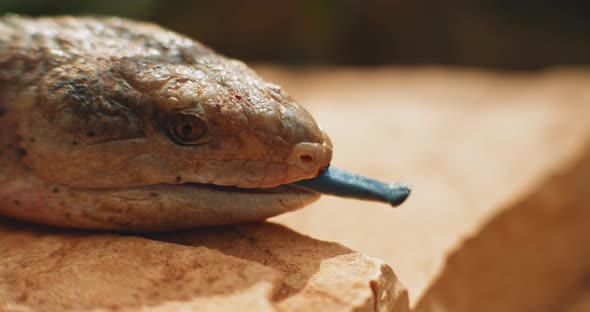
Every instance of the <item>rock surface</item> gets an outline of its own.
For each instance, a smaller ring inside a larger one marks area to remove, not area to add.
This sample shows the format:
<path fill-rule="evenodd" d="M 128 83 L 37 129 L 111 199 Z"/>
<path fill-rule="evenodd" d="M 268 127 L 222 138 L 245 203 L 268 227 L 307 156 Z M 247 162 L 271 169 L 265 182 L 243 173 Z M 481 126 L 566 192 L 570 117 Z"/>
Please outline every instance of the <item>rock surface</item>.
<path fill-rule="evenodd" d="M 539 182 L 529 194 L 513 203 L 498 208 L 497 214 L 484 221 L 478 233 L 464 240 L 461 246 L 450 252 L 440 275 L 433 279 L 417 306 L 417 311 L 434 311 L 442 307 L 454 311 L 538 311 L 559 309 L 555 306 L 577 288 L 590 275 L 590 195 L 588 189 L 590 182 L 590 145 L 585 149 L 577 152 L 578 158 L 569 160 L 552 169 L 549 176 Z M 465 292 L 464 285 L 476 285 Z"/>
<path fill-rule="evenodd" d="M 590 311 L 590 284 L 587 284 L 569 298 L 560 306 L 561 308 L 556 310 L 564 312 L 585 312 Z"/>
<path fill-rule="evenodd" d="M 110 310 L 175 311 L 179 308 L 212 311 L 309 311 L 321 306 L 324 311 L 406 311 L 408 304 L 407 294 L 389 267 L 382 262 L 333 243 L 323 242 L 301 235 L 277 224 L 265 223 L 145 236 L 134 236 L 61 230 L 4 221 L 0 224 L 0 311 L 71 311 Z"/>
<path fill-rule="evenodd" d="M 590 274 L 590 97 L 590 74 L 581 71 L 563 70 L 525 74 L 503 74 L 477 71 L 426 68 L 418 70 L 385 69 L 368 71 L 348 70 L 301 72 L 264 72 L 269 79 L 283 83 L 301 103 L 305 103 L 333 139 L 335 165 L 387 181 L 406 181 L 414 185 L 414 191 L 407 203 L 395 211 L 384 205 L 324 197 L 311 208 L 281 216 L 273 220 L 321 239 L 332 240 L 387 261 L 408 289 L 412 306 L 421 311 L 537 311 L 550 310 L 574 289 L 581 279 Z M 327 227 L 324 220 L 334 220 Z"/>

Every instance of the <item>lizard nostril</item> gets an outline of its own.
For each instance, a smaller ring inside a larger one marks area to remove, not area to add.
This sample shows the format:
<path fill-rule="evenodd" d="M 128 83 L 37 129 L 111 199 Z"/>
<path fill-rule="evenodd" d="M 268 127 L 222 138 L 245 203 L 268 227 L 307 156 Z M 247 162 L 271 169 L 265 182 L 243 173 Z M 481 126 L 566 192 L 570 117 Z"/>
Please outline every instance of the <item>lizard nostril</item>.
<path fill-rule="evenodd" d="M 332 154 L 331 146 L 325 144 L 306 142 L 302 142 L 295 145 L 285 162 L 287 165 L 287 174 L 284 180 L 288 183 L 299 180 L 312 178 L 317 176 L 319 172 L 323 171 L 329 166 Z"/>
<path fill-rule="evenodd" d="M 327 167 L 331 157 L 331 151 L 327 151 L 320 143 L 301 142 L 294 146 L 290 155 L 286 160 L 286 163 L 297 168 L 305 174 L 316 174 L 320 167 Z"/>
<path fill-rule="evenodd" d="M 300 158 L 302 162 L 307 163 L 313 162 L 314 159 L 313 158 L 311 155 L 303 154 L 298 157 Z"/>

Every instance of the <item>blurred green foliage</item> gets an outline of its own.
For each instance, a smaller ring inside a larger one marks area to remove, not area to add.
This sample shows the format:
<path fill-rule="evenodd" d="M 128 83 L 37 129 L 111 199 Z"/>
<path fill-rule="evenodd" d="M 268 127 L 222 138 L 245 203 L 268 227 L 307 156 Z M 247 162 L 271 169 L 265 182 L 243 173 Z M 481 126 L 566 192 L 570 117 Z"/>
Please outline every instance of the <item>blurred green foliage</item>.
<path fill-rule="evenodd" d="M 248 61 L 275 62 L 294 64 L 378 65 L 383 64 L 443 64 L 515 69 L 535 69 L 560 64 L 590 64 L 590 15 L 585 2 L 564 1 L 524 0 L 519 1 L 501 0 L 480 1 L 460 0 L 435 1 L 403 0 L 382 1 L 378 0 L 289 0 L 279 1 L 267 0 L 251 1 L 243 0 L 193 1 L 183 0 L 85 1 L 63 0 L 1 0 L 0 12 L 33 15 L 116 15 L 154 22 L 197 39 L 227 55 Z"/>

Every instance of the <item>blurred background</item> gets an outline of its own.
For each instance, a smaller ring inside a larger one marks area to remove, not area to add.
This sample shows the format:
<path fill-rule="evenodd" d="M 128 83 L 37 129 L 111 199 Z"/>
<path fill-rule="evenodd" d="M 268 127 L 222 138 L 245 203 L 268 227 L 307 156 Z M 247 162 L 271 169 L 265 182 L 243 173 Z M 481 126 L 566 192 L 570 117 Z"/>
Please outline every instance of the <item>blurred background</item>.
<path fill-rule="evenodd" d="M 278 1 L 268 0 L 250 1 L 242 0 L 194 1 L 147 0 L 125 1 L 116 0 L 88 1 L 65 0 L 57 1 L 27 0 L 1 0 L 0 12 L 34 15 L 79 14 L 127 16 L 131 18 L 152 21 L 196 39 L 229 56 L 256 63 L 277 63 L 291 65 L 351 65 L 356 66 L 438 64 L 516 70 L 534 70 L 556 65 L 590 65 L 590 10 L 586 1 L 510 0 L 472 1 L 466 0 L 427 1 L 377 0 L 294 0 Z"/>

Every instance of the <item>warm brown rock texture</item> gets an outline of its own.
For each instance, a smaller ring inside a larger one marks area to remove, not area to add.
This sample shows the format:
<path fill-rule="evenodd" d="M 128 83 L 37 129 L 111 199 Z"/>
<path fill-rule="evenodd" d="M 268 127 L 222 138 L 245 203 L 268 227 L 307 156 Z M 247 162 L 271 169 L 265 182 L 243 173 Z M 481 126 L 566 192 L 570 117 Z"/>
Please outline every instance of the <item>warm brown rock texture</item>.
<path fill-rule="evenodd" d="M 418 304 L 417 311 L 435 311 L 439 306 L 454 311 L 534 311 L 549 310 L 566 297 L 582 283 L 590 272 L 590 195 L 588 191 L 590 184 L 590 148 L 578 152 L 584 156 L 552 169 L 549 176 L 542 180 L 535 190 L 520 200 L 506 206 L 500 206 L 496 215 L 483 222 L 478 233 L 463 241 L 462 245 L 450 253 L 441 274 L 434 279 Z M 475 285 L 466 290 L 464 285 Z"/>
<path fill-rule="evenodd" d="M 311 208 L 276 218 L 282 223 L 318 238 L 337 241 L 355 249 L 385 260 L 408 288 L 412 304 L 420 311 L 551 311 L 590 274 L 590 83 L 590 74 L 583 72 L 556 70 L 542 73 L 504 74 L 431 68 L 419 70 L 332 71 L 283 73 L 268 71 L 267 76 L 288 86 L 294 96 L 307 105 L 332 138 L 334 145 L 333 164 L 385 180 L 404 180 L 414 185 L 414 192 L 406 204 L 396 211 L 385 206 L 324 197 Z"/>
<path fill-rule="evenodd" d="M 0 311 L 48 311 L 133 310 L 175 311 L 180 308 L 210 311 L 312 311 L 320 307 L 325 311 L 406 311 L 408 303 L 407 295 L 390 268 L 382 262 L 333 243 L 322 242 L 299 234 L 279 225 L 266 223 L 191 231 L 147 237 L 69 231 L 38 227 L 5 221 L 0 224 Z"/>

